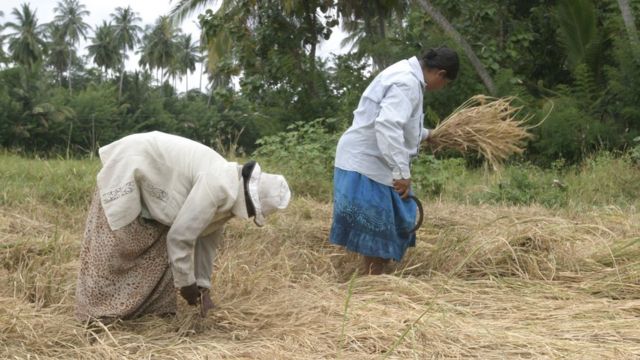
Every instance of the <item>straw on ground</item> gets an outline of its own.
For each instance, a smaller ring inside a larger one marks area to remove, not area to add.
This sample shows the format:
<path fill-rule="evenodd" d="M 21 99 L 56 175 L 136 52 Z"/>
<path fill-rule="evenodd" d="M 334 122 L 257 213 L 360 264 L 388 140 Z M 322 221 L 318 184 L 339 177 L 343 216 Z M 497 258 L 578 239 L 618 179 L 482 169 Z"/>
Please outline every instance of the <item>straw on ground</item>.
<path fill-rule="evenodd" d="M 35 200 L 0 211 L 0 343 L 0 358 L 165 359 L 187 358 L 194 359 L 378 359 L 389 352 L 389 358 L 409 359 L 474 357 L 486 359 L 522 358 L 627 359 L 640 357 L 640 265 L 639 258 L 640 218 L 633 209 L 602 208 L 579 213 L 568 210 L 550 210 L 538 207 L 475 206 L 427 201 L 427 226 L 420 230 L 417 248 L 410 250 L 405 262 L 397 266 L 393 275 L 350 279 L 358 264 L 355 257 L 327 244 L 331 205 L 298 198 L 285 212 L 276 216 L 263 230 L 246 222 L 232 221 L 215 267 L 213 297 L 218 307 L 202 321 L 195 310 L 182 303 L 177 318 L 147 317 L 102 328 L 86 329 L 73 320 L 73 298 L 84 212 L 80 209 L 53 209 Z"/>

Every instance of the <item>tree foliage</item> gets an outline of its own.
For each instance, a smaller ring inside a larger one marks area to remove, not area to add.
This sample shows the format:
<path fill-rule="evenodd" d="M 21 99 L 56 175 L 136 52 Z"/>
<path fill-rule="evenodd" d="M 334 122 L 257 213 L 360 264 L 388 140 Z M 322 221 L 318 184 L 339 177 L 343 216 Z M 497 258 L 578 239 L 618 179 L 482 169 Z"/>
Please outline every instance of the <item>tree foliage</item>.
<path fill-rule="evenodd" d="M 292 137 L 300 151 L 325 151 L 349 123 L 363 91 L 376 73 L 391 63 L 420 54 L 432 47 L 447 45 L 461 52 L 460 77 L 441 93 L 425 93 L 426 125 L 434 126 L 470 96 L 488 91 L 487 78 L 498 96 L 516 95 L 534 122 L 547 118 L 535 131 L 536 139 L 530 143 L 525 160 L 551 165 L 561 158 L 568 164 L 579 161 L 595 150 L 638 149 L 633 140 L 640 135 L 640 77 L 639 50 L 632 40 L 637 38 L 634 13 L 640 11 L 639 0 L 489 0 L 453 1 L 269 0 L 184 0 L 176 2 L 170 14 L 145 25 L 133 7 L 115 8 L 110 18 L 93 25 L 84 22 L 89 9 L 77 0 L 60 0 L 54 20 L 44 25 L 36 16 L 36 10 L 25 4 L 0 17 L 0 102 L 0 146 L 29 152 L 75 154 L 93 153 L 98 146 L 135 131 L 161 130 L 181 134 L 222 150 L 237 149 L 249 154 L 261 145 L 262 156 L 268 152 L 282 156 L 292 151 L 275 149 Z M 319 49 L 339 29 L 346 33 L 347 51 L 339 56 L 319 56 Z M 182 33 L 178 22 L 197 13 L 201 34 L 197 37 Z M 177 81 L 191 75 L 200 66 L 206 88 L 187 82 L 184 88 L 176 88 Z M 139 57 L 138 69 L 125 69 L 125 60 L 135 52 Z M 76 49 L 80 39 L 88 38 L 86 49 Z M 424 5 L 437 10 L 426 13 Z"/>

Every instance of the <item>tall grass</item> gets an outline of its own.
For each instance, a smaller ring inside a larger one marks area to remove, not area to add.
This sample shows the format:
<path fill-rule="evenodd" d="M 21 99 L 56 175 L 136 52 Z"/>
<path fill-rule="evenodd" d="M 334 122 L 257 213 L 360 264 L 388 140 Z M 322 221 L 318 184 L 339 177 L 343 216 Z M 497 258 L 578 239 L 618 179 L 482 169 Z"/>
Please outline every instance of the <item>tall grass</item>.
<path fill-rule="evenodd" d="M 567 207 L 588 209 L 594 206 L 640 207 L 640 166 L 627 154 L 615 154 L 603 152 L 594 155 L 577 166 L 565 166 L 562 161 L 558 161 L 550 168 L 546 169 L 526 163 L 513 163 L 506 166 L 499 172 L 491 171 L 481 168 L 469 169 L 462 159 L 451 159 L 437 160 L 427 154 L 414 161 L 413 179 L 418 196 L 474 204 L 541 205 L 550 208 L 560 208 Z"/>
<path fill-rule="evenodd" d="M 99 160 L 72 160 L 27 158 L 12 154 L 0 152 L 0 205 L 10 206 L 37 202 L 57 206 L 78 208 L 86 206 L 92 190 L 95 186 L 95 177 L 100 165 Z"/>

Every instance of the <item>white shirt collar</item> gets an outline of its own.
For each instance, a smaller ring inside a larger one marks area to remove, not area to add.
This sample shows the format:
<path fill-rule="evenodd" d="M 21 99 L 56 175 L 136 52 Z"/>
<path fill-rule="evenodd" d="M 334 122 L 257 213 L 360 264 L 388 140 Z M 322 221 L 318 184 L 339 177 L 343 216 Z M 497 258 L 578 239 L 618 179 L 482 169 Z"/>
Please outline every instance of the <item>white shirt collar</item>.
<path fill-rule="evenodd" d="M 423 87 L 426 86 L 424 75 L 421 64 L 420 63 L 416 56 L 413 57 L 408 59 L 407 60 L 411 67 L 411 71 L 414 76 L 419 79 L 420 82 Z"/>
<path fill-rule="evenodd" d="M 243 178 L 241 173 L 242 171 L 242 165 L 237 165 L 239 180 L 239 184 L 237 196 L 236 201 L 232 207 L 231 211 L 233 215 L 242 219 L 249 219 L 246 203 L 244 189 L 244 183 Z"/>

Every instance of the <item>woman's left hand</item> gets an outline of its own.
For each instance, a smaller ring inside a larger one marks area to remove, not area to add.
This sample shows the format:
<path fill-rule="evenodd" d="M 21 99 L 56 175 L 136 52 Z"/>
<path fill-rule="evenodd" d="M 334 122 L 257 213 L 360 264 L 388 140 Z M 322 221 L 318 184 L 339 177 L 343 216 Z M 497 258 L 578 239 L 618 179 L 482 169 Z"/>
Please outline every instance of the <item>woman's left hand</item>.
<path fill-rule="evenodd" d="M 200 292 L 196 284 L 196 283 L 191 284 L 191 285 L 180 288 L 180 295 L 186 300 L 188 304 L 193 306 L 197 304 L 199 299 L 200 293 Z"/>

